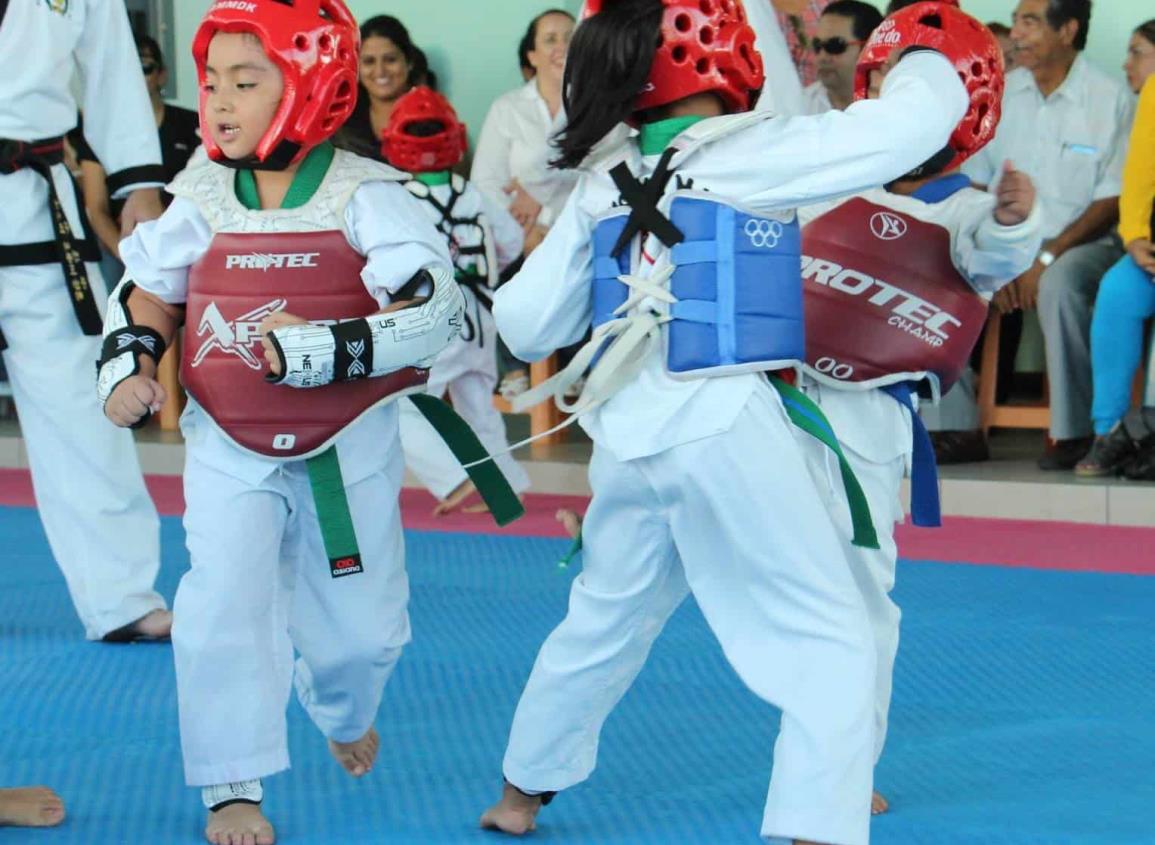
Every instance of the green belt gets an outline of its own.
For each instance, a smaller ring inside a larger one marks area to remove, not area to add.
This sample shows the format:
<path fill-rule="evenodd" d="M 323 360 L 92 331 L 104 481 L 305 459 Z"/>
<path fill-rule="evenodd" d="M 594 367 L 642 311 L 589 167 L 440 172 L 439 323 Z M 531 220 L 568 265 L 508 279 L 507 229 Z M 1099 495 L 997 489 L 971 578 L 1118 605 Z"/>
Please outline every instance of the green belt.
<path fill-rule="evenodd" d="M 524 515 L 524 507 L 495 463 L 470 427 L 452 408 L 440 399 L 426 394 L 413 394 L 409 398 L 442 438 L 457 460 L 463 465 L 498 526 L 505 526 Z M 363 564 L 358 546 L 336 448 L 332 446 L 306 462 L 323 540 L 333 579 L 362 572 Z"/>
<path fill-rule="evenodd" d="M 850 466 L 829 422 L 819 407 L 801 391 L 776 376 L 770 376 L 769 381 L 778 392 L 789 417 L 792 423 L 827 446 L 837 457 L 850 508 L 853 528 L 852 544 L 865 548 L 879 549 L 879 543 L 865 494 Z"/>

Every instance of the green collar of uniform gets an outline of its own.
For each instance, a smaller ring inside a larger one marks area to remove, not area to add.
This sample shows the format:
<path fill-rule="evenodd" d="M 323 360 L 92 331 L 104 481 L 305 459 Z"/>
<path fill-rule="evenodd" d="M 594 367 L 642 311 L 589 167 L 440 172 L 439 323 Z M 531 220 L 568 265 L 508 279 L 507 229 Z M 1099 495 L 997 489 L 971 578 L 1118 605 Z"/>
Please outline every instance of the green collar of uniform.
<path fill-rule="evenodd" d="M 674 138 L 693 125 L 703 120 L 704 116 L 692 115 L 685 115 L 656 121 L 642 125 L 638 140 L 639 146 L 643 155 L 659 155 L 667 149 Z"/>
<path fill-rule="evenodd" d="M 320 186 L 335 155 L 335 149 L 331 143 L 325 142 L 311 149 L 302 161 L 295 174 L 281 206 L 282 209 L 292 209 L 301 207 L 311 199 Z M 238 170 L 235 182 L 235 192 L 238 200 L 249 210 L 262 210 L 253 170 Z"/>
<path fill-rule="evenodd" d="M 414 179 L 430 187 L 450 184 L 451 180 L 451 173 L 448 169 L 443 171 L 437 171 L 414 174 Z"/>

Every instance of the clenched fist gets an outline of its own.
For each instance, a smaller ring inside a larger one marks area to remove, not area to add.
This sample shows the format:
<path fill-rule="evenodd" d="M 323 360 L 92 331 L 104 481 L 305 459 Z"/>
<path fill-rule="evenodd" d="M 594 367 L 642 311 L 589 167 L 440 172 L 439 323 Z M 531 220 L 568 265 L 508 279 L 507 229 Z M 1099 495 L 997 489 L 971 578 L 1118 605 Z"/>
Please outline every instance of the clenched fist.
<path fill-rule="evenodd" d="M 284 312 L 275 312 L 264 319 L 259 328 L 265 358 L 272 375 L 279 377 L 281 373 L 281 362 L 280 357 L 269 338 L 269 333 L 277 329 L 288 326 L 304 324 L 309 322 L 303 318 Z"/>
<path fill-rule="evenodd" d="M 122 427 L 134 426 L 150 414 L 158 412 L 167 398 L 167 393 L 161 384 L 152 378 L 138 374 L 125 379 L 115 387 L 104 406 L 105 415 L 116 425 Z"/>
<path fill-rule="evenodd" d="M 997 203 L 994 215 L 998 223 L 1005 226 L 1012 226 L 1020 224 L 1028 218 L 1034 206 L 1036 194 L 1035 188 L 1030 178 L 1024 173 L 1015 169 L 1009 160 L 1004 162 L 1002 176 L 999 181 L 996 193 Z"/>

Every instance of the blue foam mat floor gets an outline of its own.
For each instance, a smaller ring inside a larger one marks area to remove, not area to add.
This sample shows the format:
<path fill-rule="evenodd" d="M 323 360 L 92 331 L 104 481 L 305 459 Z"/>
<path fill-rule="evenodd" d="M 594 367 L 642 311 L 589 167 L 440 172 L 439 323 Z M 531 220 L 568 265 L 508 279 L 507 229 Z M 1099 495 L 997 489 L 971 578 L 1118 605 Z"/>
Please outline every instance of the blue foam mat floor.
<path fill-rule="evenodd" d="M 890 741 L 876 784 L 892 799 L 893 812 L 874 821 L 872 842 L 883 845 L 1150 845 L 1155 833 L 1155 578 L 1020 570 L 938 563 L 902 564 L 896 596 L 905 614 Z M 475 829 L 476 817 L 499 793 L 502 750 L 513 710 L 539 643 L 564 613 L 570 578 L 553 564 L 568 544 L 558 540 L 410 532 L 408 544 L 414 638 L 388 687 L 378 723 L 383 749 L 372 776 L 356 783 L 340 770 L 295 701 L 289 706 L 293 770 L 266 781 L 266 807 L 282 843 L 497 843 L 505 840 Z M 70 818 L 61 828 L 39 831 L 0 829 L 0 842 L 56 845 L 202 842 L 199 794 L 182 786 L 172 659 L 167 645 L 107 646 L 85 642 L 33 510 L 3 507 L 0 523 L 0 785 L 47 783 L 64 795 Z M 778 716 L 746 690 L 729 670 L 696 608 L 690 602 L 671 620 L 647 667 L 605 728 L 599 768 L 589 782 L 568 792 L 544 812 L 533 842 L 610 845 L 756 843 Z M 162 590 L 170 598 L 187 563 L 179 521 L 164 520 Z"/>

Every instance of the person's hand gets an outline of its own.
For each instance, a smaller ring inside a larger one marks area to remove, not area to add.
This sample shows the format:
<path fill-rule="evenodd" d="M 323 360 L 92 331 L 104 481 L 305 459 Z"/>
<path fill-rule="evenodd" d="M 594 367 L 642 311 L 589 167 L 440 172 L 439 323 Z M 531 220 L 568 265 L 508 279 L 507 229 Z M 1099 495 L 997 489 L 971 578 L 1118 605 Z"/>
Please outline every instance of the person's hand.
<path fill-rule="evenodd" d="M 528 234 L 531 229 L 537 223 L 542 207 L 515 179 L 505 186 L 505 192 L 511 196 L 511 204 L 509 208 L 510 213 Z"/>
<path fill-rule="evenodd" d="M 163 386 L 153 378 L 139 374 L 125 379 L 115 387 L 104 406 L 105 415 L 116 425 L 122 427 L 130 427 L 136 424 L 150 413 L 158 412 L 167 399 L 167 394 Z"/>
<path fill-rule="evenodd" d="M 540 245 L 548 233 L 548 229 L 540 224 L 535 224 L 527 233 L 524 241 L 523 254 L 527 257 Z"/>
<path fill-rule="evenodd" d="M 1002 315 L 1008 314 L 1018 309 L 1019 305 L 1017 295 L 1017 291 L 1014 282 L 1012 281 L 999 290 L 994 296 L 991 303 L 994 308 Z"/>
<path fill-rule="evenodd" d="M 1015 295 L 1017 299 L 1017 307 L 1023 309 L 1031 309 L 1037 307 L 1039 290 L 1041 279 L 1044 269 L 1042 265 L 1037 262 L 1011 284 L 1015 287 Z"/>
<path fill-rule="evenodd" d="M 265 358 L 272 375 L 279 377 L 281 373 L 281 359 L 275 347 L 269 338 L 269 334 L 277 329 L 288 326 L 305 324 L 309 322 L 303 318 L 284 312 L 275 312 L 264 319 L 258 329 L 261 338 Z"/>
<path fill-rule="evenodd" d="M 1155 276 L 1155 244 L 1150 240 L 1140 238 L 1132 241 L 1127 245 L 1127 252 L 1137 265 L 1148 274 Z"/>
<path fill-rule="evenodd" d="M 1033 183 L 1027 174 L 1015 169 L 1011 161 L 1007 160 L 1003 162 L 1003 170 L 996 194 L 997 203 L 994 215 L 997 222 L 1004 226 L 1013 226 L 1024 222 L 1029 216 L 1034 206 L 1036 194 Z"/>
<path fill-rule="evenodd" d="M 121 212 L 120 220 L 121 232 L 121 237 L 126 238 L 131 234 L 138 224 L 158 218 L 162 215 L 163 211 L 159 190 L 155 188 L 133 190 L 129 195 Z"/>

